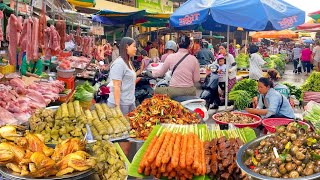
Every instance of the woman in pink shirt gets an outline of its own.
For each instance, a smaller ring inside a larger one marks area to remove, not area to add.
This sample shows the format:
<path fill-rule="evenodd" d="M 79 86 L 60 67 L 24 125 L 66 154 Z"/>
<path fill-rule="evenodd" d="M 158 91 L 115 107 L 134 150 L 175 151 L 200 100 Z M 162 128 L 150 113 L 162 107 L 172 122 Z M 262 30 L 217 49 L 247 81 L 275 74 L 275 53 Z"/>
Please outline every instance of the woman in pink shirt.
<path fill-rule="evenodd" d="M 306 71 L 306 74 L 304 75 L 308 76 L 311 70 L 311 62 L 312 52 L 309 47 L 308 47 L 304 45 L 303 46 L 303 50 L 301 52 L 301 60 L 303 67 L 305 73 Z"/>
<path fill-rule="evenodd" d="M 190 54 L 188 49 L 190 44 L 190 38 L 185 36 L 181 36 L 178 43 L 179 49 L 176 53 L 168 55 L 162 67 L 157 71 L 153 71 L 153 77 L 163 77 L 168 70 L 172 71 L 173 69 L 180 60 L 182 60 L 180 64 L 176 68 L 174 72 L 172 73 L 172 77 L 170 81 L 169 87 L 157 87 L 154 94 L 168 94 L 172 98 L 179 96 L 196 96 L 196 89 L 194 83 L 200 81 L 200 71 L 199 73 L 200 66 L 196 57 Z"/>

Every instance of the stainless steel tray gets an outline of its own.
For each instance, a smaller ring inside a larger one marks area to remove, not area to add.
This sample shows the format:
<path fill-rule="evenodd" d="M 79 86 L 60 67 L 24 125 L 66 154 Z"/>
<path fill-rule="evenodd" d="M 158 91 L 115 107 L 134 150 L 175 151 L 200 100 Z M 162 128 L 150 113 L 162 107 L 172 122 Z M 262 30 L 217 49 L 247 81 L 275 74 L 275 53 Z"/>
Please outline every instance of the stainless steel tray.
<path fill-rule="evenodd" d="M 25 180 L 58 180 L 65 179 L 63 180 L 70 179 L 75 180 L 87 177 L 95 173 L 94 169 L 90 169 L 85 171 L 80 172 L 76 172 L 59 177 L 55 176 L 43 178 L 34 178 L 27 176 L 21 176 L 17 173 L 16 173 L 9 169 L 3 166 L 0 167 L 0 172 L 3 177 L 8 179 Z"/>
<path fill-rule="evenodd" d="M 266 180 L 266 179 L 271 180 L 283 180 L 283 178 L 274 178 L 262 175 L 254 172 L 249 169 L 244 163 L 245 161 L 248 157 L 249 156 L 245 153 L 248 148 L 254 148 L 258 146 L 260 142 L 261 141 L 266 138 L 272 136 L 274 136 L 274 134 L 269 134 L 256 139 L 240 147 L 240 149 L 238 150 L 236 162 L 239 168 L 241 168 L 247 175 L 251 177 L 251 179 L 255 179 Z M 310 176 L 305 176 L 298 178 L 290 178 L 286 180 L 307 180 L 320 179 L 320 173 L 317 173 Z"/>

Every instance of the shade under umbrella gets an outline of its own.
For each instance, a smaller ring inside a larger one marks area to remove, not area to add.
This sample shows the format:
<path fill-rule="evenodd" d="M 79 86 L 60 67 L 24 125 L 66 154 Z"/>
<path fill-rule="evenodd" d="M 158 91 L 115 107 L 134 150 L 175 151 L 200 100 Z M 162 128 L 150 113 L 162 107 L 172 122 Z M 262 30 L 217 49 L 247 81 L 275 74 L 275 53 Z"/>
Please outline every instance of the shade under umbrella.
<path fill-rule="evenodd" d="M 188 0 L 170 16 L 170 26 L 179 29 L 195 29 L 200 26 L 204 29 L 214 31 L 223 29 L 227 29 L 227 43 L 229 43 L 229 34 L 230 28 L 234 30 L 237 27 L 241 27 L 247 30 L 254 30 L 258 31 L 267 30 L 281 30 L 297 26 L 305 22 L 305 12 L 298 8 L 282 0 Z M 226 91 L 225 99 L 226 99 L 225 104 L 227 108 L 228 91 Z M 228 72 L 226 74 L 226 88 L 228 85 Z M 227 64 L 227 72 L 229 68 Z"/>
<path fill-rule="evenodd" d="M 281 0 L 224 0 L 190 0 L 186 2 L 171 15 L 170 20 L 170 26 L 177 28 L 201 26 L 205 29 L 214 31 L 217 28 L 221 28 L 224 26 L 242 27 L 246 29 L 259 31 L 264 30 L 281 30 L 297 26 L 305 22 L 305 12 L 302 10 L 288 3 Z"/>

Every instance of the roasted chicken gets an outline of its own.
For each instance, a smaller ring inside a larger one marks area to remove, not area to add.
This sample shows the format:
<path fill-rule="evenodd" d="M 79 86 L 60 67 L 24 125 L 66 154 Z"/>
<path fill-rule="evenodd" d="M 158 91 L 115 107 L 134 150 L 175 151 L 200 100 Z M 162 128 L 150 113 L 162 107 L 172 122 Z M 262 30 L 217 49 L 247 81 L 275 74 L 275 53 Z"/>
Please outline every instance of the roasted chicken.
<path fill-rule="evenodd" d="M 48 157 L 52 155 L 54 151 L 52 148 L 47 147 L 44 143 L 37 135 L 33 134 L 27 132 L 25 138 L 27 139 L 28 145 L 28 149 L 32 151 L 33 152 L 42 152 Z"/>
<path fill-rule="evenodd" d="M 0 165 L 6 166 L 9 169 L 16 173 L 18 173 L 22 176 L 27 176 L 38 178 L 43 177 L 54 176 L 52 175 L 60 176 L 77 171 L 84 171 L 94 167 L 96 163 L 94 159 L 90 157 L 90 155 L 84 151 L 85 149 L 85 142 L 75 138 L 71 139 L 68 139 L 57 145 L 55 149 L 46 146 L 42 136 L 37 134 L 26 133 L 24 137 L 18 137 L 20 136 L 16 131 L 15 127 L 11 126 L 5 126 L 0 129 L 0 136 L 5 139 L 13 142 L 4 142 L 0 143 Z"/>
<path fill-rule="evenodd" d="M 77 151 L 83 151 L 85 148 L 85 141 L 83 141 L 77 138 L 73 138 L 63 141 L 62 143 L 57 145 L 52 156 L 52 159 L 56 161 L 59 161 L 66 156 L 71 153 L 73 153 Z"/>
<path fill-rule="evenodd" d="M 11 142 L 3 142 L 1 143 L 0 144 L 0 164 L 5 164 L 9 162 L 17 163 L 21 162 L 25 155 L 25 150 L 15 144 Z"/>
<path fill-rule="evenodd" d="M 96 163 L 94 159 L 91 158 L 87 159 L 87 158 L 91 156 L 87 153 L 83 151 L 78 151 L 73 153 L 66 155 L 68 156 L 63 157 L 61 161 L 60 161 L 56 164 L 59 171 L 56 176 L 60 176 L 65 174 L 66 173 L 72 172 L 75 170 L 80 171 L 84 171 L 94 167 Z"/>

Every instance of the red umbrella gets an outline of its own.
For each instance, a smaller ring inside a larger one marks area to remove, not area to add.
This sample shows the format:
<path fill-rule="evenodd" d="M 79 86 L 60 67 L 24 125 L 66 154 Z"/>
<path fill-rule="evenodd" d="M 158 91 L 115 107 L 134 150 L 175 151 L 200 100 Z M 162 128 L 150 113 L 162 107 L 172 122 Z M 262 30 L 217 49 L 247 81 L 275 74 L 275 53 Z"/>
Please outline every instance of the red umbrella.
<path fill-rule="evenodd" d="M 311 29 L 320 28 L 320 23 L 305 23 L 296 27 L 298 29 L 296 30 L 300 30 Z"/>

